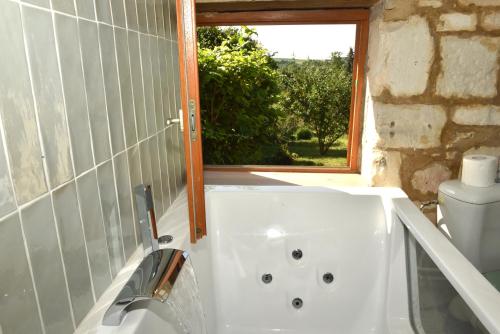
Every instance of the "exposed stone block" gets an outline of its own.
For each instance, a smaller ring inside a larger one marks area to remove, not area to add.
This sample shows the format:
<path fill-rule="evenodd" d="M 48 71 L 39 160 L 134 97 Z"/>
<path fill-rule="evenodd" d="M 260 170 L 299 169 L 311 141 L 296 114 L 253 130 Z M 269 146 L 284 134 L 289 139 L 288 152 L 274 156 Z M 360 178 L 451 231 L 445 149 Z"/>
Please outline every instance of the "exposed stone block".
<path fill-rule="evenodd" d="M 439 19 L 439 23 L 437 27 L 437 31 L 442 31 L 440 32 L 449 31 L 475 31 L 477 24 L 477 14 L 452 13 L 448 13 L 446 14 L 442 14 Z"/>
<path fill-rule="evenodd" d="M 499 6 L 500 8 L 500 2 L 497 0 L 458 0 L 458 3 L 462 5 L 469 6 L 467 5 L 486 6 Z"/>
<path fill-rule="evenodd" d="M 377 19 L 371 24 L 368 68 L 369 66 L 368 78 L 371 94 L 378 97 L 385 88 L 394 96 L 412 96 L 422 94 L 426 89 L 430 71 L 434 56 L 434 45 L 427 20 L 418 16 L 412 16 L 408 21 L 386 22 Z"/>
<path fill-rule="evenodd" d="M 442 7 L 443 3 L 442 4 L 442 0 L 419 0 L 418 5 L 420 7 L 428 7 L 437 8 Z"/>
<path fill-rule="evenodd" d="M 497 56 L 500 43 L 500 38 L 477 36 L 470 38 L 462 38 L 454 36 L 448 36 L 441 39 L 441 46 L 442 68 L 437 80 L 437 93 L 442 96 L 447 97 L 459 97 L 463 98 L 478 97 L 494 97 L 497 93 L 497 75 L 498 67 Z"/>
<path fill-rule="evenodd" d="M 408 19 L 408 17 L 412 15 L 415 11 L 416 5 L 416 0 L 384 0 L 384 20 L 388 21 L 403 20 Z"/>
<path fill-rule="evenodd" d="M 457 124 L 470 125 L 479 125 L 483 126 L 488 125 L 493 125 L 500 126 L 500 107 L 492 105 L 476 105 L 472 106 L 465 106 L 457 107 L 454 112 L 452 120 Z"/>
<path fill-rule="evenodd" d="M 488 31 L 500 30 L 500 11 L 497 11 L 493 12 L 485 13 L 482 17 L 481 24 L 482 28 Z"/>
<path fill-rule="evenodd" d="M 441 106 L 433 105 L 399 105 L 375 103 L 374 107 L 375 125 L 379 137 L 378 146 L 385 148 L 413 148 L 417 149 L 437 147 L 441 144 L 440 140 L 441 132 L 446 122 L 446 114 L 444 110 Z"/>
<path fill-rule="evenodd" d="M 372 169 L 373 173 L 372 180 L 372 186 L 384 186 L 401 187 L 401 180 L 399 171 L 401 164 L 401 153 L 396 151 L 375 151 L 374 156 Z"/>
<path fill-rule="evenodd" d="M 432 193 L 437 193 L 439 185 L 444 181 L 450 179 L 452 173 L 449 168 L 438 163 L 434 163 L 429 166 L 421 170 L 415 172 L 411 180 L 411 183 L 414 189 L 417 190 L 423 194 Z"/>

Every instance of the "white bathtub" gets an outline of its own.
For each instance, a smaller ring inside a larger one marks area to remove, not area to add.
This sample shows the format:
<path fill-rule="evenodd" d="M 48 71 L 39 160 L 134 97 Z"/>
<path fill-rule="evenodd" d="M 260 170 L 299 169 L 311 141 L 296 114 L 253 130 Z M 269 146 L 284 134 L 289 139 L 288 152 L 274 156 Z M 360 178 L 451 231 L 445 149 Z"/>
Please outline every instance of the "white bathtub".
<path fill-rule="evenodd" d="M 227 334 L 231 333 L 258 334 L 279 332 L 316 334 L 339 333 L 413 333 L 409 322 L 406 277 L 401 274 L 405 269 L 404 254 L 403 227 L 392 218 L 390 198 L 405 196 L 400 190 L 365 188 L 339 190 L 298 187 L 224 187 L 211 187 L 207 193 L 206 201 L 208 236 L 204 245 L 193 247 L 193 259 L 199 280 L 212 279 L 202 290 L 212 292 L 206 298 L 207 318 L 211 319 L 208 333 Z M 322 280 L 325 273 L 333 273 L 334 281 L 328 285 Z M 262 282 L 262 274 L 272 274 L 273 280 L 269 285 Z M 292 252 L 299 248 L 304 256 L 299 260 L 292 258 Z M 291 303 L 296 298 L 303 300 L 303 306 L 297 310 Z M 198 260 L 197 255 L 210 252 L 210 259 Z"/>
<path fill-rule="evenodd" d="M 160 234 L 173 234 L 178 247 L 185 248 L 189 253 L 196 277 L 188 276 L 192 284 L 176 286 L 177 294 L 188 298 L 169 300 L 185 311 L 186 316 L 173 315 L 169 307 L 159 303 L 131 311 L 125 318 L 121 327 L 109 328 L 99 327 L 97 333 L 267 334 L 271 333 L 310 334 L 425 333 L 425 323 L 434 319 L 416 306 L 428 291 L 419 291 L 420 268 L 407 259 L 416 253 L 409 240 L 419 244 L 437 266 L 431 270 L 438 272 L 445 287 L 458 292 L 468 306 L 471 318 L 476 316 L 491 333 L 500 333 L 500 295 L 422 214 L 414 206 L 398 188 L 332 188 L 281 186 L 211 186 L 206 188 L 206 203 L 208 236 L 194 245 L 187 244 L 187 217 L 176 216 L 160 226 Z M 335 279 L 329 285 L 322 280 L 325 273 L 331 273 Z M 294 298 L 300 298 L 304 304 L 298 309 L 291 305 Z M 445 303 L 442 319 L 453 318 Z M 264 284 L 262 274 L 272 274 L 272 283 Z M 302 259 L 294 259 L 291 252 L 298 249 L 302 251 Z M 466 325 L 474 329 L 464 334 L 476 333 L 478 326 Z M 433 333 L 446 332 L 434 329 Z"/>

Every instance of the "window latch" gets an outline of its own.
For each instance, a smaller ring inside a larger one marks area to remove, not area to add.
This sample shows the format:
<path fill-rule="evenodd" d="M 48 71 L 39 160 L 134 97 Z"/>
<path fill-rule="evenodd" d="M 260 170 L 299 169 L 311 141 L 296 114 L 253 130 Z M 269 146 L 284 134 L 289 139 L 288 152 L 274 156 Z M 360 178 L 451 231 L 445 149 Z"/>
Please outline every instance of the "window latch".
<path fill-rule="evenodd" d="M 191 134 L 191 141 L 195 141 L 197 140 L 196 121 L 196 102 L 192 99 L 190 99 L 188 104 L 189 110 L 189 123 Z"/>

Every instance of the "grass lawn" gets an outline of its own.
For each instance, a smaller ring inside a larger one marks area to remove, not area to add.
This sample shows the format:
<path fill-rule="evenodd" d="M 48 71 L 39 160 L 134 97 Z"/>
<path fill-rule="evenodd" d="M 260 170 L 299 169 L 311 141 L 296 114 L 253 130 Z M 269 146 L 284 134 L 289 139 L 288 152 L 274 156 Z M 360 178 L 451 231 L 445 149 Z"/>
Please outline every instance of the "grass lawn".
<path fill-rule="evenodd" d="M 317 138 L 313 138 L 310 140 L 299 140 L 291 142 L 288 145 L 289 152 L 293 154 L 297 158 L 294 158 L 293 165 L 306 166 L 342 167 L 347 167 L 347 135 L 340 138 L 329 150 L 325 155 L 321 156 L 319 153 Z"/>

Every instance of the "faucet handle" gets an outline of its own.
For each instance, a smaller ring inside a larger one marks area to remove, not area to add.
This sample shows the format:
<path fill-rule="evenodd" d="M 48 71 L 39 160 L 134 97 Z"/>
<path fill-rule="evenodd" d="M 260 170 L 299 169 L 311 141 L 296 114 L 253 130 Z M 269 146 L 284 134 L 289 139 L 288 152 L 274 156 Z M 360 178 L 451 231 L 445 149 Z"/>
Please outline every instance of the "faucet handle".
<path fill-rule="evenodd" d="M 153 203 L 150 187 L 143 184 L 140 184 L 134 188 L 134 192 L 136 201 L 136 214 L 139 224 L 141 232 L 143 247 L 146 254 L 159 249 L 157 240 L 156 222 L 154 214 Z M 152 224 L 154 219 L 154 225 Z"/>
<path fill-rule="evenodd" d="M 146 207 L 148 211 L 150 220 L 153 238 L 154 240 L 158 240 L 158 236 L 156 219 L 155 215 L 153 198 L 152 193 L 151 186 L 147 185 L 145 190 L 146 200 Z"/>

